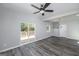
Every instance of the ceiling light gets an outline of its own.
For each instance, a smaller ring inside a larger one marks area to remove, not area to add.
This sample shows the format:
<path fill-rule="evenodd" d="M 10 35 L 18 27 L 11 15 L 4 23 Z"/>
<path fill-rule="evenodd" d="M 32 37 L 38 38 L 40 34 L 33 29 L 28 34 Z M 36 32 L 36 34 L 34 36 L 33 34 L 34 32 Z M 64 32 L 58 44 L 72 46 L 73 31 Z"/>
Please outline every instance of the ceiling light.
<path fill-rule="evenodd" d="M 41 14 L 45 12 L 43 11 L 42 9 L 40 12 Z"/>

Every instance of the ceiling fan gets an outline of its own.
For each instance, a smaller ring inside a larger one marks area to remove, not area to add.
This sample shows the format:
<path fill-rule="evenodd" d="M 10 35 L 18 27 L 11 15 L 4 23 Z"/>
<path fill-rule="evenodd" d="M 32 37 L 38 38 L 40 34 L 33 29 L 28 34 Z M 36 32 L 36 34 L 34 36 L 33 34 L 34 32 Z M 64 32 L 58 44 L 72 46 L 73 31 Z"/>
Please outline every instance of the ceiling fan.
<path fill-rule="evenodd" d="M 44 15 L 44 13 L 47 12 L 53 12 L 55 10 L 46 10 L 46 8 L 52 3 L 45 3 L 45 5 L 41 5 L 41 7 L 38 7 L 32 4 L 31 6 L 39 10 L 39 11 L 32 13 L 34 14 L 41 13 L 43 17 Z"/>

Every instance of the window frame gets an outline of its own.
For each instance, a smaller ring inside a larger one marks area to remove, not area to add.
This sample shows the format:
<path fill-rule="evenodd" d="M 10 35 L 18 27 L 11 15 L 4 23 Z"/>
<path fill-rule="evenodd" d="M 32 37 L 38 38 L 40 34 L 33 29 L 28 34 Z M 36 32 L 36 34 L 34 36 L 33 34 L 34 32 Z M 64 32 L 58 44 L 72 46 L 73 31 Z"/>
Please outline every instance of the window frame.
<path fill-rule="evenodd" d="M 51 26 L 52 25 L 48 24 L 46 26 L 46 32 L 51 32 Z"/>
<path fill-rule="evenodd" d="M 25 24 L 27 23 L 27 39 L 22 39 L 22 34 L 20 34 L 21 36 L 20 36 L 20 39 L 21 41 L 24 41 L 29 39 L 33 39 L 36 38 L 36 27 L 34 23 L 30 23 L 30 22 L 21 22 Z M 34 37 L 33 38 L 30 38 L 30 30 L 29 30 L 30 24 L 32 24 L 32 26 L 34 28 L 34 33 L 33 33 L 34 34 Z M 23 32 L 20 30 L 21 33 Z M 21 28 L 21 29 L 23 29 Z"/>

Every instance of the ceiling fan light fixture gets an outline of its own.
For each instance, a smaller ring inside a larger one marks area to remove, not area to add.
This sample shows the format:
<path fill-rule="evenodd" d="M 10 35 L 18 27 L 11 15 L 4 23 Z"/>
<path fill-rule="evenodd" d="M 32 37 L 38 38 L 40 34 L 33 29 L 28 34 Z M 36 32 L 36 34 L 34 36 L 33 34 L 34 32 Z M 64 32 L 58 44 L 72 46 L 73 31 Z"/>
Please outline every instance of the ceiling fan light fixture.
<path fill-rule="evenodd" d="M 45 12 L 43 11 L 42 9 L 40 12 L 41 14 Z"/>

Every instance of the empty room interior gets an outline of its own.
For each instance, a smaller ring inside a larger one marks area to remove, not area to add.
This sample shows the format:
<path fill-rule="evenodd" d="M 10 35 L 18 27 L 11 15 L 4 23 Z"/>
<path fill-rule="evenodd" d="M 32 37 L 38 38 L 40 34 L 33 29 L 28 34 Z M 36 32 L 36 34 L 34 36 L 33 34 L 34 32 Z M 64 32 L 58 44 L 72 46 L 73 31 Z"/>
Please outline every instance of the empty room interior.
<path fill-rule="evenodd" d="M 0 56 L 79 56 L 79 3 L 0 3 Z"/>

